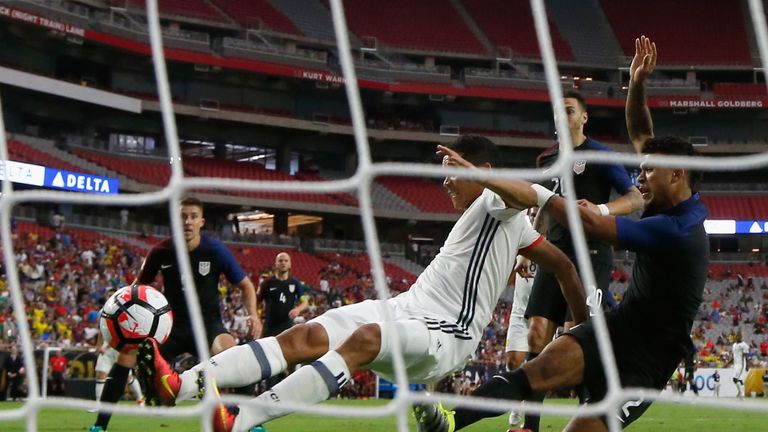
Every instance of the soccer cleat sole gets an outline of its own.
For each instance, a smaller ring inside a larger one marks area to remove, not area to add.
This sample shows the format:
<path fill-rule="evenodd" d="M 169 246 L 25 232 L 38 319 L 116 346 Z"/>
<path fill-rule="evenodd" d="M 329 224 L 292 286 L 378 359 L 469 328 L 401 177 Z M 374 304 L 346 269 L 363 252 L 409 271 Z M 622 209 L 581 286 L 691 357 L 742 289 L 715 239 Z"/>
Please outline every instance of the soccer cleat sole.
<path fill-rule="evenodd" d="M 145 404 L 148 406 L 167 406 L 167 404 L 163 404 L 159 394 L 154 380 L 156 372 L 154 368 L 154 349 L 149 341 L 144 341 L 139 347 L 137 359 L 139 372 L 138 377 L 142 386 L 145 390 Z"/>

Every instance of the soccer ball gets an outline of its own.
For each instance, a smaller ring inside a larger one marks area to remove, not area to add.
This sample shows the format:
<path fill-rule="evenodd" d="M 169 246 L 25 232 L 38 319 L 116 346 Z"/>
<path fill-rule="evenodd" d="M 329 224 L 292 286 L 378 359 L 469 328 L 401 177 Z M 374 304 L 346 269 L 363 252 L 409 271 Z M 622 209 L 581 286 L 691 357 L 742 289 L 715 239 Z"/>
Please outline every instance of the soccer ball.
<path fill-rule="evenodd" d="M 121 288 L 107 300 L 101 312 L 99 326 L 102 337 L 109 346 L 123 353 L 128 353 L 137 349 L 139 344 L 148 337 L 152 337 L 161 344 L 166 341 L 171 331 L 173 322 L 173 315 L 168 302 L 164 295 L 152 287 L 144 285 L 133 285 Z"/>

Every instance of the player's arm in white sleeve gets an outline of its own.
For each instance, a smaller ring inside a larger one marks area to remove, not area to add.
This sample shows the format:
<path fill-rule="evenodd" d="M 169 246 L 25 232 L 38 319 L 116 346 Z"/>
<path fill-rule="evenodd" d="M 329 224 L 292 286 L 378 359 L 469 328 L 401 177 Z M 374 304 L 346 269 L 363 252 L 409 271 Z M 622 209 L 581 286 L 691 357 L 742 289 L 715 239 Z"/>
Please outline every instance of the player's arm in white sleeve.
<path fill-rule="evenodd" d="M 533 261 L 545 269 L 554 274 L 560 286 L 561 291 L 569 306 L 573 318 L 576 324 L 586 321 L 589 316 L 586 303 L 586 296 L 577 272 L 575 267 L 571 261 L 562 251 L 546 240 L 540 237 L 540 239 L 529 247 L 523 248 L 518 253 Z"/>

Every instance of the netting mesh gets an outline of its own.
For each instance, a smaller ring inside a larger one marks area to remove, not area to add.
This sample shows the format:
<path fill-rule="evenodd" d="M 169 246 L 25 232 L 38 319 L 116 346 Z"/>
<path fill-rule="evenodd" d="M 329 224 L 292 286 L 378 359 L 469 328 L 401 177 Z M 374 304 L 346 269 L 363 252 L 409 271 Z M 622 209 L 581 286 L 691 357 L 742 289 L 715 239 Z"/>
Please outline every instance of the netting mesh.
<path fill-rule="evenodd" d="M 0 208 L 2 244 L 12 302 L 23 352 L 32 353 L 33 347 L 13 252 L 11 230 L 11 211 L 16 204 L 36 202 L 137 206 L 168 202 L 175 248 L 185 250 L 182 222 L 176 215 L 180 198 L 189 190 L 198 189 L 324 193 L 357 192 L 367 251 L 371 259 L 375 287 L 380 298 L 388 298 L 388 293 L 372 208 L 371 183 L 376 177 L 390 175 L 423 176 L 441 178 L 449 174 L 472 178 L 473 174 L 458 169 L 413 163 L 373 163 L 369 149 L 364 116 L 351 55 L 349 39 L 341 0 L 330 0 L 334 27 L 352 120 L 358 160 L 357 172 L 349 179 L 317 183 L 236 180 L 215 178 L 190 178 L 184 176 L 180 149 L 163 52 L 157 0 L 147 0 L 147 15 L 153 61 L 172 173 L 170 183 L 160 191 L 133 195 L 101 196 L 39 190 L 13 191 L 9 181 L 3 180 Z M 565 196 L 574 196 L 571 166 L 575 160 L 566 121 L 558 69 L 554 54 L 543 0 L 530 0 L 549 92 L 561 145 L 560 158 L 546 175 L 539 169 L 497 169 L 491 174 L 483 173 L 484 178 L 525 178 L 535 180 L 549 178 L 555 171 L 564 178 Z M 510 409 L 523 407 L 519 402 L 465 398 L 444 394 L 427 396 L 409 391 L 399 344 L 395 343 L 394 363 L 399 390 L 390 404 L 371 408 L 321 406 L 297 406 L 298 411 L 349 417 L 367 417 L 396 416 L 398 431 L 406 431 L 410 406 L 413 401 L 441 401 L 470 407 Z M 584 407 L 558 407 L 527 403 L 525 411 L 555 415 L 606 416 L 610 431 L 620 430 L 619 420 L 613 415 L 626 400 L 639 397 L 648 400 L 681 401 L 679 396 L 662 396 L 656 392 L 637 389 L 621 389 L 602 312 L 596 311 L 597 336 L 608 383 L 608 395 L 602 402 Z M 27 401 L 20 409 L 0 411 L 0 421 L 26 418 L 27 431 L 37 430 L 37 411 L 47 407 L 85 409 L 93 407 L 93 402 L 53 397 L 42 398 L 36 373 L 28 374 L 29 392 Z M 741 170 L 768 166 L 768 153 L 741 157 L 706 158 L 670 157 L 653 157 L 655 166 L 674 166 L 707 170 Z M 141 408 L 112 405 L 103 408 L 121 414 L 152 414 L 177 417 L 199 416 L 204 430 L 210 430 L 210 413 L 217 402 L 211 394 L 207 394 L 202 403 L 194 406 L 171 408 Z M 594 287 L 595 281 L 575 201 L 567 200 L 568 221 L 572 230 L 580 272 L 585 286 Z M 768 34 L 762 0 L 749 0 L 749 9 L 763 68 L 768 71 Z M 185 290 L 198 350 L 206 361 L 207 348 L 196 290 Z M 579 159 L 597 162 L 616 162 L 637 166 L 646 158 L 637 155 L 599 152 L 580 152 Z M 766 405 L 757 402 L 700 398 L 696 400 L 697 405 L 763 411 Z M 0 115 L 0 159 L 9 160 L 4 123 Z M 187 280 L 193 280 L 188 255 L 179 254 L 181 269 Z M 34 356 L 24 356 L 26 370 L 35 370 Z M 228 396 L 231 401 L 243 400 Z"/>

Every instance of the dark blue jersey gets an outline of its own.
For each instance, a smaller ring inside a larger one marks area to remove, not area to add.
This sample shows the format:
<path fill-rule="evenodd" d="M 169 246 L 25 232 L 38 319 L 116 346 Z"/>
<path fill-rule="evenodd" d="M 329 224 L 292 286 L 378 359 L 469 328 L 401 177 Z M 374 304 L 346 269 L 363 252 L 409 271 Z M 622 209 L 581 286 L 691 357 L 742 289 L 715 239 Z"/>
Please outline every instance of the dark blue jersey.
<path fill-rule="evenodd" d="M 200 244 L 193 250 L 189 252 L 189 258 L 203 316 L 207 323 L 211 319 L 221 320 L 219 305 L 219 293 L 218 288 L 220 275 L 224 274 L 231 283 L 236 284 L 245 279 L 246 275 L 228 248 L 221 241 L 202 234 Z M 189 316 L 183 291 L 186 287 L 182 282 L 174 246 L 171 239 L 166 239 L 153 247 L 147 255 L 137 279 L 139 283 L 146 284 L 151 283 L 159 270 L 163 276 L 163 291 L 174 313 L 174 319 L 182 321 L 189 321 Z"/>
<path fill-rule="evenodd" d="M 574 172 L 573 181 L 577 199 L 586 199 L 595 204 L 602 204 L 610 201 L 611 191 L 614 190 L 624 196 L 633 186 L 632 181 L 624 166 L 615 164 L 604 164 L 577 159 L 574 163 L 572 168 Z M 546 239 L 568 254 L 572 255 L 574 250 L 571 235 L 568 227 L 558 222 L 554 218 L 550 218 Z M 554 164 L 559 155 L 559 148 L 555 145 L 540 155 L 537 161 L 538 167 L 547 167 Z M 587 138 L 584 143 L 574 149 L 576 153 L 583 151 L 604 151 L 613 152 L 611 148 L 591 138 Z M 601 258 L 610 259 L 610 247 L 591 240 L 588 244 L 589 248 L 601 252 L 592 259 Z M 548 181 L 540 182 L 543 186 L 562 196 L 563 190 L 560 177 L 555 177 Z"/>
<path fill-rule="evenodd" d="M 289 277 L 285 280 L 281 280 L 274 276 L 264 280 L 258 290 L 257 297 L 258 302 L 265 301 L 265 325 L 264 323 L 265 334 L 273 329 L 290 327 L 292 322 L 288 314 L 291 309 L 293 309 L 304 295 L 304 290 L 300 281 L 294 277 Z"/>
<path fill-rule="evenodd" d="M 640 220 L 635 221 L 621 217 L 616 218 L 618 246 L 637 252 L 629 286 L 619 307 L 619 314 L 639 331 L 648 330 L 660 338 L 669 337 L 677 341 L 686 341 L 686 348 L 690 349 L 690 331 L 701 302 L 704 285 L 706 280 L 709 254 L 709 245 L 703 223 L 708 213 L 698 194 L 694 194 L 691 198 L 664 212 L 656 214 L 644 214 Z"/>

